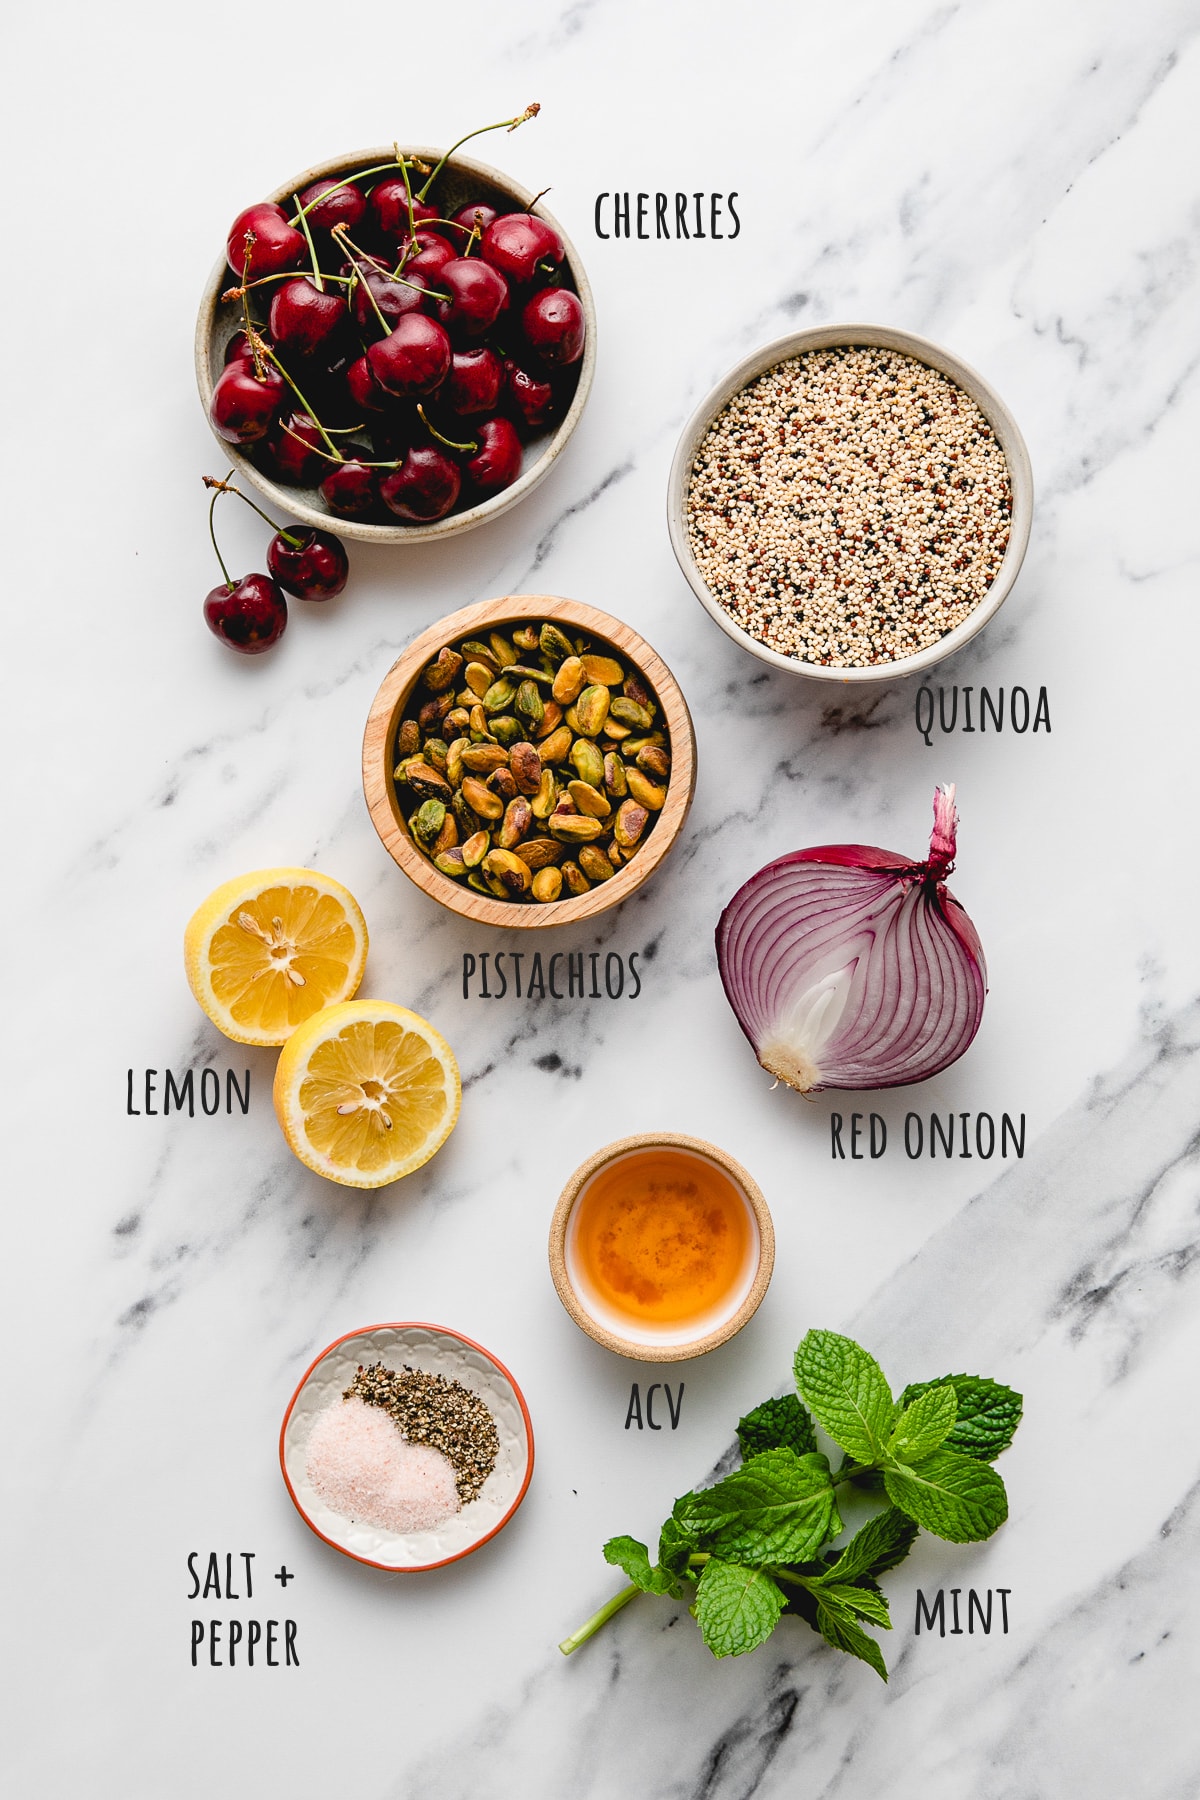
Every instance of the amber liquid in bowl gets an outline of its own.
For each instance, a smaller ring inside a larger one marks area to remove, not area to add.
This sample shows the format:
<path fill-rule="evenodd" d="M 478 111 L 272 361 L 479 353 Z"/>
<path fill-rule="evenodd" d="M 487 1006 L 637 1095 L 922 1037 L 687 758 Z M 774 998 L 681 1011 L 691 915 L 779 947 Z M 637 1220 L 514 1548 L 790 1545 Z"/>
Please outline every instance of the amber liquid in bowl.
<path fill-rule="evenodd" d="M 612 1331 L 648 1342 L 682 1343 L 717 1328 L 738 1309 L 753 1283 L 759 1255 L 758 1225 L 745 1196 L 723 1168 L 703 1155 L 664 1145 L 632 1151 L 605 1164 L 584 1187 L 573 1208 L 565 1247 L 571 1283 L 589 1312 Z"/>

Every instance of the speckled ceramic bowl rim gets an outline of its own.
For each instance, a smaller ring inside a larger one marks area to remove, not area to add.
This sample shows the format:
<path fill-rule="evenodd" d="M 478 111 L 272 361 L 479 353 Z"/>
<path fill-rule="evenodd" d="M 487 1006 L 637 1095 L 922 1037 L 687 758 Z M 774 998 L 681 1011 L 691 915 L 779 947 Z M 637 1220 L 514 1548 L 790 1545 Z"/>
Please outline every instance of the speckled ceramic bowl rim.
<path fill-rule="evenodd" d="M 488 1349 L 452 1328 L 420 1320 L 381 1321 L 345 1332 L 322 1349 L 302 1375 L 287 1405 L 279 1433 L 278 1452 L 283 1479 L 295 1508 L 308 1528 L 327 1545 L 349 1559 L 394 1574 L 422 1573 L 446 1566 L 474 1553 L 503 1529 L 518 1510 L 530 1485 L 534 1464 L 534 1441 L 531 1417 L 522 1390 L 508 1368 Z M 286 1436 L 291 1417 L 304 1388 L 321 1363 L 350 1339 L 367 1337 L 378 1331 L 424 1330 L 463 1345 L 488 1360 L 509 1384 L 521 1413 L 526 1436 L 527 1454 L 523 1480 L 507 1511 L 493 1527 L 469 1545 L 450 1556 L 429 1563 L 400 1565 L 385 1563 L 360 1555 L 324 1533 L 313 1521 L 299 1497 L 288 1472 L 286 1457 Z"/>
<path fill-rule="evenodd" d="M 750 1321 L 765 1296 L 774 1268 L 775 1238 L 772 1216 L 760 1188 L 743 1166 L 726 1151 L 706 1140 L 682 1134 L 658 1132 L 637 1134 L 615 1141 L 597 1151 L 575 1170 L 563 1190 L 552 1217 L 548 1247 L 551 1276 L 563 1306 L 575 1323 L 598 1343 L 632 1360 L 657 1363 L 691 1360 L 729 1341 Z M 566 1241 L 571 1214 L 584 1188 L 598 1171 L 617 1158 L 633 1151 L 660 1148 L 684 1150 L 717 1164 L 738 1188 L 755 1218 L 759 1237 L 758 1264 L 751 1287 L 734 1315 L 701 1337 L 683 1344 L 656 1344 L 626 1339 L 602 1324 L 587 1310 L 570 1280 L 566 1264 Z"/>
<path fill-rule="evenodd" d="M 570 407 L 538 457 L 511 486 L 483 503 L 429 524 L 393 525 L 345 519 L 309 504 L 300 496 L 307 491 L 278 484 L 214 431 L 214 437 L 228 463 L 275 504 L 312 528 L 332 530 L 342 537 L 377 543 L 421 542 L 451 536 L 496 518 L 521 501 L 546 477 L 578 424 L 593 381 L 596 350 L 596 314 L 591 289 L 578 252 L 558 221 L 538 202 L 534 194 L 492 166 L 457 154 L 450 160 L 453 168 L 475 176 L 512 197 L 517 206 L 534 213 L 559 234 L 573 285 L 584 310 L 587 336 L 577 384 Z M 210 351 L 222 291 L 234 280 L 224 256 L 213 267 L 201 300 L 194 342 L 195 375 L 207 421 L 213 388 Z M 282 205 L 313 182 L 393 159 L 395 150 L 390 145 L 325 159 L 262 198 Z M 445 152 L 428 146 L 404 146 L 406 155 L 437 163 Z"/>
<path fill-rule="evenodd" d="M 679 439 L 669 474 L 667 497 L 668 525 L 673 552 L 694 594 L 724 633 L 761 661 L 790 674 L 839 685 L 886 682 L 925 672 L 966 645 L 993 617 L 1015 584 L 1030 539 L 1034 496 L 1032 469 L 1025 441 L 1009 408 L 978 372 L 943 347 L 899 328 L 865 324 L 833 324 L 791 334 L 754 351 L 722 378 L 691 415 Z M 943 639 L 914 655 L 877 666 L 853 669 L 825 667 L 787 656 L 767 646 L 737 624 L 713 596 L 696 565 L 688 539 L 686 519 L 687 490 L 697 450 L 711 423 L 732 397 L 753 380 L 786 359 L 807 351 L 843 345 L 877 346 L 902 352 L 940 371 L 961 386 L 979 406 L 993 428 L 1007 459 L 1012 487 L 1012 512 L 1008 545 L 997 576 L 970 615 Z"/>

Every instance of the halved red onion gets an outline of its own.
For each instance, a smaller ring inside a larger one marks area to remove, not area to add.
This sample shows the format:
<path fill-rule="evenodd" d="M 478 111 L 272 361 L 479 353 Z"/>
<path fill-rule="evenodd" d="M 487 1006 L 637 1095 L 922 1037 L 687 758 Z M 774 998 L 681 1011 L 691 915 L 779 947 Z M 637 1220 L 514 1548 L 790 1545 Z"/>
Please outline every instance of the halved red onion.
<path fill-rule="evenodd" d="M 966 912 L 944 886 L 955 856 L 957 820 L 953 785 L 936 790 L 929 858 L 921 864 L 878 848 L 859 845 L 821 846 L 792 853 L 763 867 L 738 891 L 721 916 L 716 935 L 719 969 L 729 1002 L 762 1067 L 804 1094 L 824 1088 L 871 1089 L 920 1082 L 961 1057 L 979 1028 L 986 988 L 986 968 L 980 940 Z"/>

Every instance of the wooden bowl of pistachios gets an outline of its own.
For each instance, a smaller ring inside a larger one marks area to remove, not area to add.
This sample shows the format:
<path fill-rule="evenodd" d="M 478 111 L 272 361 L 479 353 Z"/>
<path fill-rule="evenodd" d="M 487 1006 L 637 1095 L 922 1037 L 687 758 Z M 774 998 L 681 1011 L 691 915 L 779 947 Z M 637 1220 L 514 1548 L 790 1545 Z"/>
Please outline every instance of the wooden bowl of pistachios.
<path fill-rule="evenodd" d="M 388 853 L 414 883 L 439 903 L 477 922 L 516 929 L 568 925 L 594 916 L 626 900 L 661 864 L 683 827 L 694 791 L 696 756 L 692 721 L 681 691 L 663 660 L 630 626 L 584 603 L 556 596 L 518 594 L 477 603 L 440 621 L 419 636 L 391 667 L 372 704 L 362 745 L 364 792 L 373 823 Z"/>

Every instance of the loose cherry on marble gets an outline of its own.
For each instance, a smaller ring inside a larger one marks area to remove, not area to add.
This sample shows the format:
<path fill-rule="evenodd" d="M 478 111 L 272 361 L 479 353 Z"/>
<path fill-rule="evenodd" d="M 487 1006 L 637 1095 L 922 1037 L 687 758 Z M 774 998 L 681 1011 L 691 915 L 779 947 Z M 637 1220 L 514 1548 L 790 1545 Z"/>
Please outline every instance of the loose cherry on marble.
<path fill-rule="evenodd" d="M 328 467 L 320 430 L 313 418 L 304 411 L 294 411 L 285 417 L 281 416 L 268 437 L 267 444 L 276 473 L 287 482 L 301 486 L 312 486 Z"/>
<path fill-rule="evenodd" d="M 290 225 L 282 207 L 273 203 L 258 203 L 243 210 L 234 221 L 227 238 L 227 258 L 229 266 L 236 276 L 254 279 L 296 267 L 304 260 L 308 249 L 303 235 Z M 252 233 L 254 241 L 248 245 L 246 235 Z"/>
<path fill-rule="evenodd" d="M 508 282 L 498 271 L 479 258 L 456 257 L 438 269 L 436 279 L 437 287 L 449 294 L 451 299 L 436 301 L 437 316 L 454 336 L 469 341 L 481 338 L 492 326 L 509 302 Z"/>
<path fill-rule="evenodd" d="M 477 447 L 464 466 L 466 476 L 474 491 L 482 497 L 489 497 L 510 486 L 520 473 L 522 457 L 521 443 L 515 428 L 508 418 L 499 416 L 486 420 L 475 428 Z"/>
<path fill-rule="evenodd" d="M 271 540 L 267 554 L 268 568 L 278 584 L 295 597 L 311 601 L 325 601 L 339 594 L 345 587 L 349 570 L 348 556 L 341 540 L 331 533 L 312 529 L 302 530 L 282 530 Z"/>
<path fill-rule="evenodd" d="M 280 348 L 302 355 L 311 355 L 328 342 L 348 315 L 347 304 L 341 294 L 320 290 L 309 277 L 298 277 L 282 284 L 272 298 L 269 315 L 269 325 L 273 340 Z"/>
<path fill-rule="evenodd" d="M 522 312 L 521 322 L 527 340 L 542 360 L 553 367 L 567 366 L 579 360 L 583 353 L 586 325 L 582 306 L 577 296 L 568 289 L 544 288 L 529 298 Z"/>
<path fill-rule="evenodd" d="M 553 385 L 543 377 L 518 364 L 510 356 L 504 364 L 504 382 L 506 399 L 510 408 L 516 415 L 520 426 L 532 433 L 542 430 L 553 421 L 558 411 L 558 400 Z"/>
<path fill-rule="evenodd" d="M 226 441 L 240 445 L 252 444 L 265 437 L 285 397 L 284 383 L 277 370 L 267 364 L 257 373 L 253 364 L 237 360 L 228 364 L 215 384 L 210 405 L 210 419 L 214 428 Z"/>
<path fill-rule="evenodd" d="M 480 251 L 484 260 L 514 282 L 528 285 L 550 270 L 538 266 L 548 264 L 552 270 L 562 263 L 564 251 L 559 235 L 544 221 L 528 213 L 512 213 L 498 216 L 484 230 Z"/>
<path fill-rule="evenodd" d="M 401 397 L 428 395 L 438 388 L 450 370 L 452 350 L 449 337 L 442 325 L 420 313 L 408 313 L 399 319 L 390 334 L 368 347 L 367 356 L 371 370 L 380 386 L 390 394 Z"/>
<path fill-rule="evenodd" d="M 232 649 L 243 654 L 258 654 L 268 649 L 282 634 L 287 624 L 287 606 L 283 593 L 275 580 L 263 573 L 251 573 L 235 583 L 231 578 L 222 558 L 215 534 L 213 514 L 219 493 L 229 491 L 228 484 L 205 477 L 205 484 L 213 490 L 209 514 L 210 536 L 224 580 L 206 595 L 203 607 L 204 618 L 210 630 Z"/>
<path fill-rule="evenodd" d="M 360 459 L 348 458 L 333 465 L 320 485 L 320 494 L 331 511 L 340 516 L 351 519 L 367 518 L 377 510 L 379 496 L 376 470 Z"/>
<path fill-rule="evenodd" d="M 496 353 L 489 346 L 481 345 L 453 351 L 450 370 L 438 394 L 438 402 L 456 416 L 467 418 L 491 414 L 496 408 L 505 374 L 505 369 Z"/>
<path fill-rule="evenodd" d="M 399 468 L 384 477 L 380 485 L 380 493 L 386 505 L 401 518 L 421 522 L 431 522 L 441 519 L 451 511 L 461 492 L 461 475 L 457 464 L 434 443 L 416 443 L 409 448 Z"/>
<path fill-rule="evenodd" d="M 353 182 L 343 181 L 335 182 L 331 177 L 312 184 L 300 194 L 299 200 L 309 224 L 331 230 L 338 224 L 353 228 L 363 217 L 367 208 L 366 196 Z"/>
<path fill-rule="evenodd" d="M 222 583 L 210 591 L 204 602 L 204 618 L 210 630 L 230 648 L 243 654 L 259 654 L 270 648 L 283 633 L 287 622 L 286 600 L 277 582 L 264 573 L 250 573 L 237 583 Z"/>

